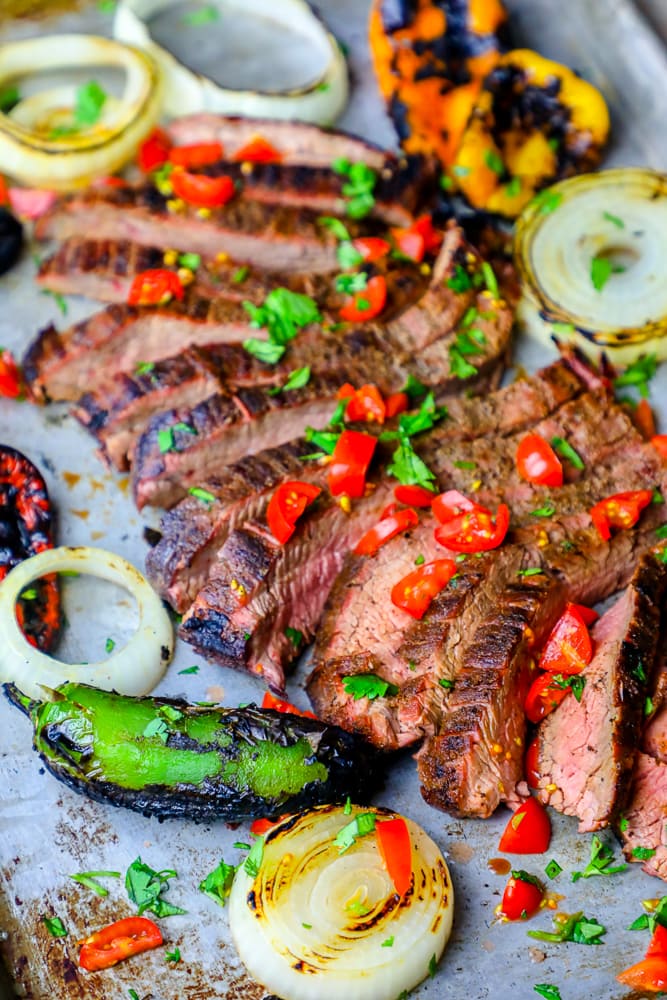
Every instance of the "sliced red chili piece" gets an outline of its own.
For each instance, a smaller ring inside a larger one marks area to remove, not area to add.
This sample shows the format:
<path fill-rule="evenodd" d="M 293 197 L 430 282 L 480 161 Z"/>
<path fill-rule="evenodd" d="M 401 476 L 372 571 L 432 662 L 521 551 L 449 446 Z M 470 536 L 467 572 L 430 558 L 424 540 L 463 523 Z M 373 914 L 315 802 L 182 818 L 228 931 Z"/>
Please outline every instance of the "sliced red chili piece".
<path fill-rule="evenodd" d="M 353 498 L 363 497 L 365 490 L 365 477 L 377 444 L 376 438 L 361 432 L 344 430 L 339 437 L 332 456 L 328 471 L 328 487 L 333 496 L 344 494 Z"/>
<path fill-rule="evenodd" d="M 564 612 L 550 633 L 540 655 L 539 668 L 552 673 L 560 673 L 568 675 L 580 673 L 592 659 L 593 647 L 588 629 L 576 605 L 568 604 Z"/>
<path fill-rule="evenodd" d="M 539 736 L 536 736 L 529 745 L 524 758 L 524 771 L 526 782 L 530 788 L 535 789 L 539 787 L 540 772 L 539 767 Z"/>
<path fill-rule="evenodd" d="M 169 159 L 174 165 L 191 168 L 203 167 L 219 162 L 223 156 L 223 146 L 218 142 L 185 145 L 173 147 L 169 154 Z"/>
<path fill-rule="evenodd" d="M 361 291 L 354 294 L 340 310 L 339 314 L 341 319 L 352 322 L 363 322 L 377 317 L 383 310 L 386 302 L 387 292 L 386 279 L 381 275 L 376 275 L 368 280 L 366 287 Z"/>
<path fill-rule="evenodd" d="M 556 487 L 563 485 L 563 472 L 562 465 L 550 444 L 537 433 L 529 433 L 523 437 L 518 446 L 516 456 L 517 467 L 521 477 L 527 481 L 535 484 Z"/>
<path fill-rule="evenodd" d="M 659 993 L 667 990 L 667 956 L 654 955 L 643 959 L 638 963 L 624 970 L 615 978 L 623 984 L 637 991 Z"/>
<path fill-rule="evenodd" d="M 16 398 L 20 396 L 22 391 L 23 385 L 21 372 L 19 367 L 12 354 L 9 350 L 4 349 L 0 351 L 0 396 L 11 398 Z"/>
<path fill-rule="evenodd" d="M 548 848 L 551 837 L 551 826 L 548 814 L 543 806 L 534 797 L 530 797 L 513 813 L 499 842 L 499 849 L 505 853 L 523 854 L 528 853 L 544 853 Z"/>
<path fill-rule="evenodd" d="M 155 128 L 139 147 L 137 160 L 141 170 L 146 173 L 154 171 L 168 161 L 171 148 L 171 141 L 165 131 L 159 128 Z"/>
<path fill-rule="evenodd" d="M 421 619 L 424 615 L 435 597 L 443 590 L 456 572 L 456 565 L 454 561 L 449 559 L 439 559 L 425 564 L 405 576 L 391 590 L 391 600 L 394 605 L 404 610 L 417 619 Z"/>
<path fill-rule="evenodd" d="M 368 263 L 379 260 L 388 254 L 392 247 L 389 242 L 378 237 L 360 237 L 352 241 L 354 248 L 362 255 L 364 262 Z"/>
<path fill-rule="evenodd" d="M 195 206 L 212 208 L 224 205 L 235 195 L 236 189 L 233 181 L 229 176 L 210 177 L 204 174 L 195 174 L 179 168 L 171 172 L 170 179 L 174 195 Z"/>
<path fill-rule="evenodd" d="M 392 538 L 418 524 L 418 514 L 411 508 L 406 508 L 383 518 L 363 535 L 353 550 L 356 555 L 370 555 L 375 553 L 378 549 Z"/>
<path fill-rule="evenodd" d="M 558 675 L 549 672 L 545 672 L 538 675 L 529 688 L 524 706 L 526 717 L 529 721 L 535 724 L 556 708 L 568 694 L 571 688 L 557 680 Z"/>
<path fill-rule="evenodd" d="M 167 303 L 173 298 L 180 300 L 184 299 L 184 289 L 181 281 L 176 273 L 167 269 L 149 269 L 136 275 L 132 283 L 128 296 L 128 304 L 133 305 L 161 305 Z"/>
<path fill-rule="evenodd" d="M 667 928 L 661 924 L 656 923 L 650 942 L 644 957 L 662 956 L 667 958 Z"/>
<path fill-rule="evenodd" d="M 434 498 L 433 492 L 423 487 L 415 485 L 398 484 L 394 490 L 394 496 L 398 502 L 414 507 L 425 508 L 430 507 Z"/>
<path fill-rule="evenodd" d="M 409 890 L 412 880 L 412 848 L 409 831 L 406 822 L 402 817 L 376 822 L 375 832 L 378 845 L 384 864 L 398 894 L 402 896 Z"/>
<path fill-rule="evenodd" d="M 389 395 L 385 401 L 386 418 L 390 419 L 406 411 L 409 405 L 409 398 L 407 393 L 400 392 Z"/>
<path fill-rule="evenodd" d="M 279 543 L 283 544 L 289 540 L 295 530 L 296 522 L 310 503 L 323 491 L 312 483 L 297 481 L 287 481 L 279 486 L 271 497 L 267 509 L 267 523 L 272 534 Z"/>
<path fill-rule="evenodd" d="M 638 521 L 642 510 L 651 503 L 653 495 L 652 490 L 638 490 L 619 493 L 604 499 L 596 504 L 590 511 L 590 515 L 593 522 L 603 540 L 608 541 L 611 537 L 611 528 L 626 529 L 633 527 Z"/>
<path fill-rule="evenodd" d="M 274 695 L 270 692 L 266 691 L 261 705 L 262 709 L 271 709 L 286 714 L 292 714 L 303 717 L 315 719 L 317 718 L 315 714 L 309 711 L 303 711 L 299 709 L 291 703 Z"/>
<path fill-rule="evenodd" d="M 651 439 L 651 443 L 666 460 L 667 458 L 667 434 L 660 434 L 658 435 L 654 435 Z"/>
<path fill-rule="evenodd" d="M 500 913 L 509 921 L 528 919 L 538 911 L 544 898 L 544 890 L 540 882 L 536 878 L 521 870 L 513 871 L 504 891 L 500 909 Z"/>
<path fill-rule="evenodd" d="M 476 503 L 457 490 L 449 490 L 432 498 L 431 506 L 434 514 L 438 521 L 445 524 L 462 514 L 477 511 L 484 512 L 490 515 L 490 510 Z"/>
<path fill-rule="evenodd" d="M 144 916 L 133 916 L 117 921 L 87 937 L 82 943 L 79 955 L 79 966 L 87 971 L 97 971 L 108 968 L 131 956 L 158 947 L 163 941 L 160 929 L 154 922 Z"/>
<path fill-rule="evenodd" d="M 243 146 L 233 155 L 232 159 L 237 162 L 266 163 L 278 163 L 282 161 L 283 157 L 281 153 L 267 140 L 260 136 L 256 136 Z"/>
<path fill-rule="evenodd" d="M 366 384 L 355 390 L 351 383 L 345 383 L 338 392 L 337 399 L 348 399 L 345 416 L 347 420 L 351 421 L 384 423 L 386 410 L 384 401 L 378 388 L 373 384 Z"/>
<path fill-rule="evenodd" d="M 499 546 L 506 536 L 509 526 L 509 508 L 504 504 L 500 504 L 494 520 L 490 512 L 483 509 L 461 514 L 445 524 L 441 524 L 435 531 L 436 541 L 453 551 L 461 553 L 473 553 L 492 550 Z"/>

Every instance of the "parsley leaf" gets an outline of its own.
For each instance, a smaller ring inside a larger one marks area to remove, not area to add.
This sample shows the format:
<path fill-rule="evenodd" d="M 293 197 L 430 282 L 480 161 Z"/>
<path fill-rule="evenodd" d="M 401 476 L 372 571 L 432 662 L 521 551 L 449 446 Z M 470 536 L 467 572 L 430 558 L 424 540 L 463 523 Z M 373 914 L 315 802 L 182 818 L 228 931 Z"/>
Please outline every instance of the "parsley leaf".
<path fill-rule="evenodd" d="M 457 378 L 462 379 L 467 379 L 477 375 L 477 369 L 469 362 L 465 358 L 456 344 L 450 345 L 449 352 L 450 366 L 452 375 Z"/>
<path fill-rule="evenodd" d="M 351 270 L 359 266 L 363 261 L 363 255 L 356 249 L 351 241 L 347 240 L 339 243 L 336 252 L 337 259 L 340 266 L 345 270 Z"/>
<path fill-rule="evenodd" d="M 345 692 L 351 695 L 355 701 L 365 697 L 371 700 L 388 695 L 394 695 L 398 693 L 398 687 L 375 674 L 369 673 L 343 676 L 342 681 Z"/>
<path fill-rule="evenodd" d="M 649 848 L 642 846 L 637 846 L 632 849 L 632 857 L 641 860 L 648 860 L 654 856 L 656 852 L 656 848 Z"/>
<path fill-rule="evenodd" d="M 8 86 L 0 90 L 0 113 L 7 114 L 20 100 L 20 93 L 18 87 L 14 85 Z"/>
<path fill-rule="evenodd" d="M 545 872 L 547 876 L 551 879 L 555 879 L 560 875 L 563 870 L 562 866 L 554 859 L 551 859 L 545 868 Z"/>
<path fill-rule="evenodd" d="M 495 274 L 491 266 L 487 261 L 483 261 L 481 265 L 481 270 L 483 275 L 486 288 L 491 294 L 495 300 L 500 298 L 499 288 Z"/>
<path fill-rule="evenodd" d="M 563 690 L 569 688 L 571 689 L 577 701 L 580 702 L 586 682 L 586 677 L 581 675 L 571 675 L 565 676 L 561 674 L 554 674 L 549 687 Z"/>
<path fill-rule="evenodd" d="M 249 338 L 242 342 L 244 349 L 263 363 L 273 365 L 277 363 L 282 357 L 285 352 L 285 346 L 274 343 L 269 340 L 265 341 L 257 338 Z"/>
<path fill-rule="evenodd" d="M 462 293 L 468 291 L 473 288 L 471 276 L 461 264 L 457 263 L 454 266 L 454 273 L 446 282 L 447 287 L 457 293 Z"/>
<path fill-rule="evenodd" d="M 311 427 L 307 427 L 305 433 L 305 437 L 308 442 L 311 442 L 321 449 L 325 453 L 330 455 L 333 454 L 336 444 L 340 436 L 340 432 L 326 431 L 318 431 Z"/>
<path fill-rule="evenodd" d="M 216 499 L 214 495 L 208 491 L 200 487 L 195 487 L 188 488 L 188 493 L 207 505 L 207 506 L 213 503 Z"/>
<path fill-rule="evenodd" d="M 484 162 L 489 169 L 501 177 L 505 171 L 505 166 L 502 158 L 494 149 L 488 149 L 484 155 Z"/>
<path fill-rule="evenodd" d="M 127 869 L 125 884 L 129 899 L 137 906 L 139 916 L 148 910 L 159 917 L 185 913 L 185 910 L 170 903 L 162 898 L 162 893 L 168 889 L 170 879 L 177 877 L 176 870 L 167 869 L 160 871 L 156 871 L 146 865 L 139 856 Z"/>
<path fill-rule="evenodd" d="M 52 917 L 42 916 L 42 920 L 49 934 L 54 937 L 64 937 L 68 935 L 68 931 L 60 917 L 56 916 Z"/>
<path fill-rule="evenodd" d="M 191 271 L 195 271 L 201 266 L 201 257 L 199 254 L 189 252 L 178 255 L 178 265 Z"/>
<path fill-rule="evenodd" d="M 556 452 L 571 463 L 577 469 L 582 471 L 585 467 L 584 462 L 574 448 L 570 445 L 568 441 L 558 436 L 554 436 L 551 441 L 552 446 Z"/>
<path fill-rule="evenodd" d="M 349 295 L 360 292 L 366 289 L 368 282 L 368 275 L 363 271 L 354 273 L 338 275 L 335 280 L 335 285 L 336 291 Z"/>
<path fill-rule="evenodd" d="M 223 908 L 230 894 L 234 877 L 237 868 L 222 861 L 203 879 L 199 885 L 199 891 L 207 895 Z"/>
<path fill-rule="evenodd" d="M 555 506 L 551 503 L 547 503 L 541 507 L 534 510 L 530 512 L 532 516 L 543 517 L 551 517 L 556 511 Z"/>
<path fill-rule="evenodd" d="M 243 265 L 236 270 L 232 276 L 231 280 L 233 284 L 241 284 L 245 281 L 248 276 L 249 272 L 249 266 Z"/>
<path fill-rule="evenodd" d="M 349 232 L 342 221 L 339 218 L 323 216 L 318 218 L 317 222 L 329 230 L 335 236 L 337 240 L 342 241 L 351 242 L 351 237 Z"/>
<path fill-rule="evenodd" d="M 517 571 L 517 576 L 524 578 L 525 577 L 530 577 L 538 575 L 542 575 L 545 571 L 540 567 L 529 567 L 525 569 L 521 569 Z"/>
<path fill-rule="evenodd" d="M 294 646 L 298 648 L 302 643 L 304 638 L 303 631 L 287 626 L 284 631 L 285 636 L 291 641 Z"/>

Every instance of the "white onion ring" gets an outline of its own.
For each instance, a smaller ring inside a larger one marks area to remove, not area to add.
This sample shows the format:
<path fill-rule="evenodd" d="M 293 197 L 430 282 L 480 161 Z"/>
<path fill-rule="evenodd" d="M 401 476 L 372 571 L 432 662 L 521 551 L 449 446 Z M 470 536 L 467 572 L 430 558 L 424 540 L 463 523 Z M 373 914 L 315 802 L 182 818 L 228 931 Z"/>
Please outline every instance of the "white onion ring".
<path fill-rule="evenodd" d="M 253 879 L 241 865 L 236 874 L 229 902 L 230 928 L 235 945 L 250 974 L 270 991 L 287 1000 L 394 1000 L 404 990 L 410 990 L 428 975 L 433 958 L 439 960 L 451 930 L 453 915 L 453 893 L 449 872 L 438 848 L 418 825 L 406 818 L 412 844 L 413 874 L 412 889 L 399 898 L 383 864 L 374 832 L 360 838 L 342 854 L 334 842 L 337 832 L 361 812 L 374 812 L 382 820 L 396 815 L 383 809 L 353 807 L 350 815 L 338 806 L 325 806 L 295 817 L 288 817 L 267 833 L 259 874 Z M 370 911 L 357 916 L 348 906 L 357 897 Z"/>
<path fill-rule="evenodd" d="M 112 173 L 122 167 L 133 157 L 139 144 L 153 128 L 161 112 L 161 88 L 158 67 L 148 53 L 113 40 L 82 33 L 38 37 L 0 46 L 0 85 L 35 71 L 84 67 L 115 66 L 125 70 L 126 80 L 123 98 L 109 100 L 96 124 L 57 138 L 49 138 L 49 133 L 34 127 L 35 116 L 45 112 L 50 92 L 27 98 L 8 115 L 0 114 L 0 163 L 2 171 L 26 185 L 61 190 L 88 183 L 97 176 Z M 62 97 L 63 88 L 53 88 L 52 102 Z"/>
<path fill-rule="evenodd" d="M 321 50 L 326 63 L 322 73 L 307 85 L 283 91 L 263 92 L 222 88 L 210 79 L 186 68 L 170 53 L 153 41 L 145 22 L 163 9 L 172 6 L 181 0 L 120 0 L 114 20 L 114 35 L 117 39 L 137 45 L 150 53 L 158 63 L 164 74 L 164 111 L 172 117 L 200 111 L 209 111 L 242 116 L 300 120 L 330 126 L 343 110 L 348 99 L 348 82 L 346 61 L 337 42 L 304 0 L 238 0 L 214 1 L 227 10 L 236 6 L 245 13 L 251 12 L 295 29 L 312 47 Z"/>
<path fill-rule="evenodd" d="M 10 571 L 0 585 L 0 682 L 14 682 L 24 694 L 43 699 L 43 687 L 54 688 L 67 681 L 89 684 L 105 690 L 113 690 L 120 694 L 138 696 L 148 694 L 162 677 L 173 654 L 173 629 L 168 615 L 160 599 L 140 572 L 122 557 L 107 550 L 83 547 L 58 547 L 46 550 L 21 562 Z M 69 664 L 46 655 L 28 643 L 17 622 L 15 609 L 18 596 L 33 581 L 45 575 L 63 570 L 90 574 L 118 585 L 130 593 L 136 599 L 139 616 L 138 628 L 125 646 L 101 662 Z"/>

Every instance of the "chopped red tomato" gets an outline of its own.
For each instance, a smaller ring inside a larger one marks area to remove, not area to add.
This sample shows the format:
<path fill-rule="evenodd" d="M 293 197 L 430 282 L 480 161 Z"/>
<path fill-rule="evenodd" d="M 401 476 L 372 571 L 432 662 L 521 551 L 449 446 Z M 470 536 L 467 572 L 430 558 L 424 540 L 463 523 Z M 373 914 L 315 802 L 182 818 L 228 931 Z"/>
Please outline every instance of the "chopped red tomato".
<path fill-rule="evenodd" d="M 139 147 L 138 156 L 138 164 L 141 170 L 146 173 L 152 172 L 168 161 L 171 148 L 171 141 L 165 131 L 159 128 L 155 128 Z"/>
<path fill-rule="evenodd" d="M 256 136 L 243 146 L 233 155 L 232 159 L 237 162 L 266 163 L 278 163 L 282 161 L 283 157 L 281 153 L 269 142 L 260 136 Z"/>
<path fill-rule="evenodd" d="M 394 496 L 398 502 L 414 507 L 425 508 L 430 507 L 434 498 L 432 492 L 421 486 L 400 484 L 395 487 L 394 492 Z"/>
<path fill-rule="evenodd" d="M 389 395 L 385 401 L 386 418 L 390 419 L 406 411 L 409 405 L 409 398 L 407 393 L 400 392 Z"/>
<path fill-rule="evenodd" d="M 361 237 L 353 240 L 353 246 L 361 255 L 366 263 L 376 261 L 387 255 L 392 248 L 389 242 L 378 237 Z"/>
<path fill-rule="evenodd" d="M 350 421 L 359 421 L 384 423 L 386 411 L 385 403 L 379 390 L 374 384 L 363 384 L 357 391 L 350 383 L 346 383 L 338 390 L 337 399 L 348 399 L 345 413 L 346 419 Z"/>
<path fill-rule="evenodd" d="M 544 807 L 534 797 L 530 797 L 513 813 L 499 842 L 499 849 L 505 853 L 523 854 L 528 853 L 543 853 L 548 849 L 551 836 L 551 827 L 549 817 Z"/>
<path fill-rule="evenodd" d="M 257 819 L 252 822 L 250 826 L 250 832 L 255 836 L 263 836 L 276 824 L 277 820 L 271 820 L 264 818 L 260 819 Z"/>
<path fill-rule="evenodd" d="M 395 228 L 391 230 L 391 234 L 395 241 L 397 248 L 401 253 L 420 263 L 426 254 L 438 251 L 444 234 L 434 229 L 430 215 L 422 215 L 408 228 Z"/>
<path fill-rule="evenodd" d="M 177 274 L 167 269 L 149 269 L 136 275 L 133 281 L 128 294 L 128 304 L 133 305 L 161 305 L 167 303 L 173 298 L 180 300 L 184 299 L 184 289 L 181 281 Z"/>
<path fill-rule="evenodd" d="M 332 496 L 346 495 L 354 498 L 363 497 L 365 490 L 365 477 L 377 444 L 376 438 L 361 432 L 346 430 L 341 433 L 334 449 L 328 471 L 328 485 Z"/>
<path fill-rule="evenodd" d="M 8 186 L 4 176 L 0 175 L 0 205 L 5 205 L 9 202 L 9 197 Z"/>
<path fill-rule="evenodd" d="M 20 396 L 22 391 L 22 378 L 20 369 L 12 354 L 9 350 L 3 349 L 0 352 L 0 396 L 10 398 L 16 398 Z"/>
<path fill-rule="evenodd" d="M 562 465 L 550 444 L 537 433 L 529 433 L 523 437 L 519 443 L 516 454 L 517 469 L 521 477 L 527 481 L 535 484 L 556 487 L 563 485 L 563 472 Z"/>
<path fill-rule="evenodd" d="M 621 972 L 616 978 L 624 985 L 638 991 L 660 993 L 667 990 L 667 956 L 661 955 L 655 955 L 646 958 Z"/>
<path fill-rule="evenodd" d="M 142 916 L 132 916 L 117 921 L 87 937 L 81 944 L 79 956 L 79 966 L 86 971 L 98 971 L 108 968 L 133 955 L 158 947 L 163 941 L 160 929 L 152 920 Z"/>
<path fill-rule="evenodd" d="M 363 322 L 377 317 L 382 311 L 386 303 L 387 287 L 385 278 L 381 275 L 376 275 L 368 280 L 366 287 L 361 291 L 354 294 L 340 310 L 339 314 L 341 319 L 352 322 Z"/>
<path fill-rule="evenodd" d="M 177 166 L 192 168 L 204 167 L 219 162 L 223 156 L 223 146 L 218 142 L 203 143 L 173 147 L 169 154 L 169 161 Z"/>
<path fill-rule="evenodd" d="M 529 787 L 535 789 L 539 788 L 539 780 L 540 776 L 539 765 L 539 736 L 536 736 L 529 745 L 524 758 L 524 772 L 526 781 Z"/>
<path fill-rule="evenodd" d="M 276 697 L 271 692 L 266 691 L 261 705 L 262 709 L 271 709 L 286 714 L 293 714 L 299 716 L 313 719 L 318 718 L 312 712 L 300 710 L 291 703 L 286 700 Z"/>
<path fill-rule="evenodd" d="M 511 921 L 528 919 L 538 911 L 544 898 L 544 889 L 538 879 L 522 870 L 513 870 L 504 892 L 500 909 L 501 915 Z"/>
<path fill-rule="evenodd" d="M 635 426 L 646 440 L 650 440 L 656 433 L 655 418 L 651 407 L 647 399 L 641 399 L 630 415 Z"/>
<path fill-rule="evenodd" d="M 445 524 L 441 524 L 435 531 L 435 540 L 450 550 L 462 553 L 475 553 L 495 549 L 503 542 L 509 527 L 509 508 L 504 504 L 500 504 L 494 520 L 490 512 L 482 508 L 459 515 Z"/>
<path fill-rule="evenodd" d="M 439 249 L 443 241 L 444 236 L 443 232 L 434 228 L 430 214 L 424 214 L 416 219 L 410 228 L 414 231 L 417 232 L 423 237 L 425 245 L 425 249 L 427 253 L 434 253 Z"/>
<path fill-rule="evenodd" d="M 572 609 L 576 612 L 587 627 L 591 626 L 600 617 L 598 612 L 591 608 L 580 604 L 568 604 L 568 607 Z"/>
<path fill-rule="evenodd" d="M 635 490 L 616 494 L 597 503 L 590 511 L 590 515 L 593 522 L 603 540 L 608 541 L 611 537 L 611 528 L 626 529 L 633 527 L 638 521 L 642 510 L 651 503 L 653 492 L 649 490 Z"/>
<path fill-rule="evenodd" d="M 48 190 L 10 187 L 8 191 L 8 195 L 10 206 L 15 213 L 25 219 L 33 220 L 44 214 L 55 203 L 57 196 L 56 192 Z"/>
<path fill-rule="evenodd" d="M 656 923 L 650 942 L 645 954 L 647 958 L 659 955 L 667 958 L 667 928 L 661 924 Z"/>
<path fill-rule="evenodd" d="M 170 176 L 170 180 L 174 195 L 188 203 L 195 206 L 212 208 L 224 205 L 234 196 L 236 189 L 233 181 L 229 176 L 210 177 L 204 174 L 196 174 L 180 169 L 174 169 Z"/>
<path fill-rule="evenodd" d="M 568 685 L 557 680 L 558 675 L 548 672 L 543 672 L 532 683 L 527 694 L 524 707 L 526 716 L 529 721 L 536 724 L 558 706 L 571 690 Z"/>
<path fill-rule="evenodd" d="M 425 564 L 405 576 L 391 590 L 391 601 L 395 606 L 404 610 L 417 619 L 421 619 L 424 615 L 435 597 L 444 589 L 456 572 L 456 565 L 454 561 L 449 559 L 439 559 Z"/>
<path fill-rule="evenodd" d="M 658 435 L 654 435 L 651 439 L 651 443 L 666 460 L 667 458 L 667 434 L 660 434 Z"/>
<path fill-rule="evenodd" d="M 378 821 L 375 826 L 375 832 L 378 845 L 384 864 L 398 894 L 402 896 L 409 890 L 412 880 L 412 848 L 409 831 L 405 819 L 398 817 L 393 819 Z"/>
<path fill-rule="evenodd" d="M 586 625 L 576 605 L 567 604 L 564 612 L 550 633 L 539 659 L 539 668 L 546 671 L 568 675 L 580 673 L 591 660 L 593 653 L 593 645 Z"/>
<path fill-rule="evenodd" d="M 462 514 L 477 511 L 491 514 L 488 509 L 476 503 L 457 490 L 449 490 L 433 498 L 431 504 L 434 515 L 441 523 L 446 524 Z"/>
<path fill-rule="evenodd" d="M 310 483 L 298 481 L 286 481 L 279 486 L 271 497 L 267 509 L 267 522 L 270 530 L 275 539 L 281 544 L 286 543 L 295 531 L 296 523 L 306 508 L 322 492 L 321 488 Z"/>
<path fill-rule="evenodd" d="M 356 555 L 370 555 L 375 553 L 378 549 L 392 538 L 418 524 L 418 516 L 415 510 L 411 508 L 406 508 L 383 518 L 363 535 L 353 550 Z"/>

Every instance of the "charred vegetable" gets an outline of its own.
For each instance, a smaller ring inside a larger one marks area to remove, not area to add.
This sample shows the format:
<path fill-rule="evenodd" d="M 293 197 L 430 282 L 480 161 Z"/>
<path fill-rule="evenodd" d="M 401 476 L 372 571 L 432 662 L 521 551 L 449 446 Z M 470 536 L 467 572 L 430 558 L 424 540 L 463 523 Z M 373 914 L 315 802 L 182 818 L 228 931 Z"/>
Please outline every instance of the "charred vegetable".
<path fill-rule="evenodd" d="M 5 685 L 6 696 L 29 716 L 34 726 L 34 746 L 53 775 L 73 789 L 98 800 L 134 809 L 148 815 L 208 820 L 218 817 L 231 822 L 256 817 L 276 818 L 280 814 L 351 797 L 362 801 L 377 785 L 378 768 L 373 753 L 355 737 L 315 720 L 256 708 L 231 709 L 191 705 L 181 700 L 127 697 L 68 682 L 56 689 L 51 702 L 32 701 L 12 685 Z"/>
<path fill-rule="evenodd" d="M 17 218 L 6 208 L 0 206 L 0 276 L 10 270 L 18 260 L 23 244 L 23 227 Z"/>
<path fill-rule="evenodd" d="M 53 547 L 51 506 L 45 482 L 35 465 L 24 455 L 11 447 L 2 445 L 0 449 L 0 582 L 15 565 L 40 552 Z M 53 574 L 38 580 L 19 599 L 16 606 L 17 620 L 31 644 L 46 652 L 53 648 L 60 627 L 60 603 L 57 579 Z"/>

